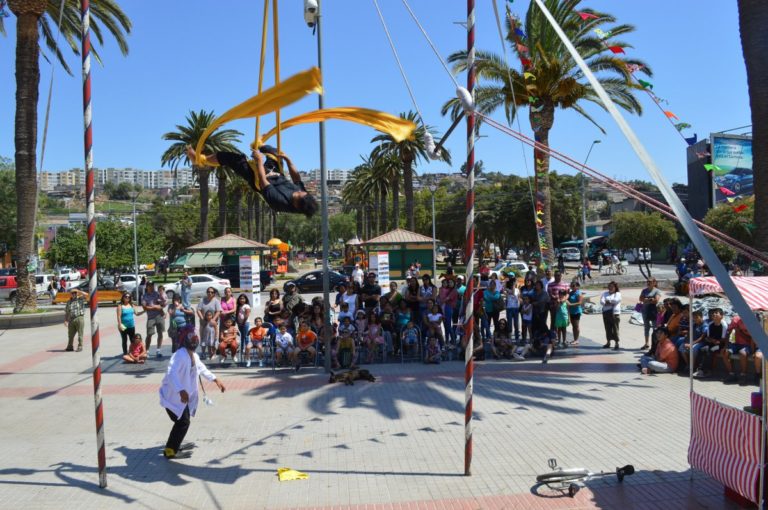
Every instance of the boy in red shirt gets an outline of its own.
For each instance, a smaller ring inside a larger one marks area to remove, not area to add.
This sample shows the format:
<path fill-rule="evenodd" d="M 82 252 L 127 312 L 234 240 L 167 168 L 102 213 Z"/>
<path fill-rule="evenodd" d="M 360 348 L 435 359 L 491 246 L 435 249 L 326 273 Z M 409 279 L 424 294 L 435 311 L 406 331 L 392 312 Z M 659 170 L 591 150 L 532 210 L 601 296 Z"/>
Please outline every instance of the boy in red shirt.
<path fill-rule="evenodd" d="M 741 386 L 745 385 L 749 383 L 747 376 L 747 360 L 748 356 L 754 353 L 755 373 L 753 377 L 756 379 L 761 372 L 762 358 L 762 353 L 756 352 L 755 345 L 751 335 L 739 316 L 735 316 L 727 330 L 727 338 L 733 331 L 734 335 L 734 342 L 728 342 L 727 348 L 722 350 L 723 362 L 729 374 L 724 381 L 726 383 L 734 383 L 738 381 Z M 730 357 L 731 354 L 739 354 L 740 376 L 735 375 Z"/>
<path fill-rule="evenodd" d="M 309 354 L 310 360 L 314 360 L 316 354 L 316 350 L 314 346 L 317 340 L 317 336 L 309 327 L 308 322 L 302 321 L 299 326 L 299 330 L 296 337 L 297 350 L 295 353 L 295 357 L 296 363 L 295 370 L 299 371 L 302 363 L 301 358 L 301 353 L 306 352 Z"/>

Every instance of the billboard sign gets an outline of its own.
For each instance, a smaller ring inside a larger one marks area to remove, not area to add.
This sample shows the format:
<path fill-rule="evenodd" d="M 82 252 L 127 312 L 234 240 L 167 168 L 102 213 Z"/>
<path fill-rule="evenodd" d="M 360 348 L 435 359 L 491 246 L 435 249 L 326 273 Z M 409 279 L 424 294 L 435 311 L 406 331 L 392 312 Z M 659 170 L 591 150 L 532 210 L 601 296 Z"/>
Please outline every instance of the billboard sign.
<path fill-rule="evenodd" d="M 712 172 L 714 199 L 715 203 L 726 202 L 729 198 L 734 199 L 753 195 L 752 140 L 750 136 L 711 134 L 711 159 L 713 166 Z"/>

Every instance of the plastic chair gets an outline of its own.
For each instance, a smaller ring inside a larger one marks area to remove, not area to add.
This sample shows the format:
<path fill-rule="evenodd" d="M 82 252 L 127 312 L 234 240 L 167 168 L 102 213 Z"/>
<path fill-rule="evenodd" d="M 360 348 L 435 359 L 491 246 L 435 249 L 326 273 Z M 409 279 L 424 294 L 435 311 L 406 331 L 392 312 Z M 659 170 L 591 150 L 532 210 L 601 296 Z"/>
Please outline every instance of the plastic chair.
<path fill-rule="evenodd" d="M 408 361 L 423 361 L 423 340 L 421 332 L 418 328 L 415 328 L 417 335 L 417 341 L 413 344 L 405 344 L 403 337 L 403 329 L 400 333 L 400 345 L 401 363 Z M 406 355 L 406 350 L 415 351 Z"/>

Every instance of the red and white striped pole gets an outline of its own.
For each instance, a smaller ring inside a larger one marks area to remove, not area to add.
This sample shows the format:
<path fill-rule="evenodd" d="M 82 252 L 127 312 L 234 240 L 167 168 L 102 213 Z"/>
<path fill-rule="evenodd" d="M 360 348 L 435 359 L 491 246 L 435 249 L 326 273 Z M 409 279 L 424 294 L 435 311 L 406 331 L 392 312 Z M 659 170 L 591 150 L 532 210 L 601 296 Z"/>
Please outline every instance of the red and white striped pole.
<path fill-rule="evenodd" d="M 90 40 L 90 0 L 81 0 L 82 28 L 82 66 L 83 88 L 84 124 L 84 152 L 85 158 L 87 221 L 89 293 L 90 319 L 93 375 L 99 481 L 99 486 L 104 489 L 107 485 L 103 405 L 101 394 L 101 372 L 99 348 L 100 344 L 99 326 L 97 316 L 98 311 L 97 280 L 95 199 L 92 148 L 92 124 L 90 58 L 91 49 Z"/>
<path fill-rule="evenodd" d="M 465 254 L 466 264 L 466 287 L 464 295 L 465 307 L 464 339 L 466 343 L 465 352 L 465 439 L 464 472 L 465 476 L 471 475 L 472 443 L 473 389 L 473 346 L 474 312 L 473 308 L 474 280 L 474 202 L 475 198 L 474 147 L 475 113 L 467 111 L 466 115 L 467 135 L 467 183 L 466 210 L 467 214 Z M 475 64 L 475 0 L 467 0 L 467 89 L 471 96 L 474 104 Z"/>

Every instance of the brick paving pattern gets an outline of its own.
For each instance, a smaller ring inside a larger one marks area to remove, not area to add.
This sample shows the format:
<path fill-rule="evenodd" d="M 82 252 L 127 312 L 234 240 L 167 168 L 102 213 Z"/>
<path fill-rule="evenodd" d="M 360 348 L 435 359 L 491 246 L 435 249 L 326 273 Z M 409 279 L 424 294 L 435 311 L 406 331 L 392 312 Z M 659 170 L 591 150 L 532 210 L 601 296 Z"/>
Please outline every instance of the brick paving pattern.
<path fill-rule="evenodd" d="M 157 391 L 167 359 L 151 359 L 146 367 L 119 366 L 120 343 L 111 307 L 102 311 L 103 381 L 109 488 L 98 488 L 89 350 L 66 354 L 64 326 L 4 331 L 0 337 L 0 399 L 3 411 L 0 415 L 0 508 L 102 509 L 135 505 L 146 508 L 291 508 L 420 509 L 736 508 L 722 497 L 722 487 L 701 473 L 690 474 L 686 459 L 689 429 L 688 379 L 674 375 L 640 376 L 635 366 L 642 341 L 642 327 L 628 325 L 622 316 L 622 351 L 604 351 L 600 316 L 583 316 L 583 347 L 559 353 L 545 366 L 536 358 L 520 363 L 487 361 L 476 367 L 473 476 L 463 477 L 463 363 L 450 362 L 437 366 L 387 364 L 366 366 L 380 379 L 376 383 L 358 382 L 353 386 L 327 385 L 327 375 L 309 368 L 301 371 L 212 367 L 229 388 L 226 394 L 214 394 L 215 385 L 206 384 L 215 406 L 201 406 L 186 439 L 198 443 L 191 459 L 168 462 L 160 452 L 172 424 L 158 404 Z M 619 485 L 614 477 L 590 480 L 574 498 L 535 484 L 535 475 L 548 471 L 547 459 L 555 457 L 562 467 L 587 467 L 596 472 L 631 463 L 638 471 Z M 717 381 L 696 382 L 698 391 L 735 406 L 747 405 L 754 387 L 725 386 Z M 290 467 L 310 474 L 308 481 L 277 482 L 277 467 Z"/>

